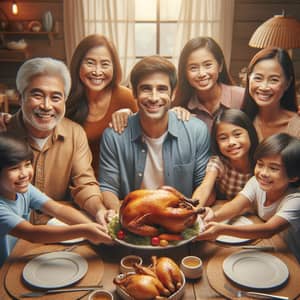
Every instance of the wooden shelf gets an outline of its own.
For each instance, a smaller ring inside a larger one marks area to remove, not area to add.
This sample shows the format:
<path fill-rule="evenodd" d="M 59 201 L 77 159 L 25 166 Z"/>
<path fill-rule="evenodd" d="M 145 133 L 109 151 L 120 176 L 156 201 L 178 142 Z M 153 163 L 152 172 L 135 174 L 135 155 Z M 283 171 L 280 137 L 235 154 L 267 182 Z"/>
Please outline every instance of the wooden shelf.
<path fill-rule="evenodd" d="M 21 50 L 20 50 L 1 49 L 0 50 L 0 61 L 11 62 L 21 62 L 29 58 L 30 57 L 29 53 L 27 49 Z"/>
<path fill-rule="evenodd" d="M 5 41 L 5 36 L 23 36 L 21 37 L 28 36 L 47 36 L 50 46 L 54 45 L 53 44 L 54 36 L 55 33 L 53 32 L 49 32 L 41 31 L 37 32 L 27 31 L 0 31 L 0 37 L 3 42 Z"/>

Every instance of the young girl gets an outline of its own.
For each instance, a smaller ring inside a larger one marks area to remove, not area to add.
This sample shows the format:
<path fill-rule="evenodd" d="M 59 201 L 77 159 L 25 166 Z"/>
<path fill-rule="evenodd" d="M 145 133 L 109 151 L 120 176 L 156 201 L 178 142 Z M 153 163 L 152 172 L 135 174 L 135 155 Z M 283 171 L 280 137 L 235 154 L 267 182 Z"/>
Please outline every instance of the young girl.
<path fill-rule="evenodd" d="M 256 163 L 254 172 L 255 176 L 250 179 L 242 191 L 231 201 L 225 204 L 215 212 L 210 208 L 206 207 L 204 221 L 207 222 L 205 231 L 199 235 L 199 240 L 211 240 L 222 234 L 252 239 L 267 238 L 288 228 L 284 233 L 284 237 L 300 263 L 300 193 L 298 188 L 300 184 L 300 140 L 285 133 L 280 133 L 271 136 L 263 141 L 257 148 L 254 155 L 254 159 Z M 265 221 L 265 223 L 239 226 L 234 226 L 220 223 L 216 223 L 242 214 L 253 209 L 254 209 L 259 217 Z"/>
<path fill-rule="evenodd" d="M 193 195 L 193 199 L 200 199 L 199 206 L 208 206 L 212 204 L 216 198 L 230 200 L 238 194 L 253 174 L 253 155 L 258 143 L 257 135 L 254 126 L 247 116 L 242 111 L 235 109 L 228 109 L 220 113 L 215 120 L 212 129 L 212 135 L 211 143 L 213 155 L 208 162 L 204 179 L 199 187 L 195 191 Z"/>
<path fill-rule="evenodd" d="M 292 61 L 289 55 L 284 49 L 276 48 L 267 48 L 259 51 L 252 59 L 248 67 L 248 74 L 247 83 L 243 107 L 243 110 L 253 122 L 258 134 L 259 141 L 275 133 L 284 132 L 296 137 L 300 137 L 300 118 L 296 111 L 298 110 L 295 89 L 295 75 Z"/>
<path fill-rule="evenodd" d="M 33 153 L 31 149 L 27 144 L 5 135 L 1 135 L 0 138 L 0 247 L 1 251 L 0 256 L 0 267 L 14 246 L 18 238 L 22 238 L 31 242 L 42 243 L 52 243 L 75 238 L 83 237 L 89 240 L 93 243 L 110 243 L 111 240 L 103 227 L 97 223 L 93 223 L 76 209 L 61 204 L 51 199 L 34 187 L 30 182 L 33 176 L 33 170 L 32 165 Z M 39 210 L 68 224 L 77 224 L 79 225 L 65 226 L 33 225 L 28 221 L 31 208 Z"/>
<path fill-rule="evenodd" d="M 197 37 L 188 41 L 182 50 L 180 55 L 178 69 L 178 83 L 173 106 L 180 106 L 187 109 L 207 124 L 210 130 L 214 118 L 223 108 L 240 108 L 243 102 L 244 88 L 235 86 L 226 66 L 223 52 L 219 45 L 210 37 Z"/>

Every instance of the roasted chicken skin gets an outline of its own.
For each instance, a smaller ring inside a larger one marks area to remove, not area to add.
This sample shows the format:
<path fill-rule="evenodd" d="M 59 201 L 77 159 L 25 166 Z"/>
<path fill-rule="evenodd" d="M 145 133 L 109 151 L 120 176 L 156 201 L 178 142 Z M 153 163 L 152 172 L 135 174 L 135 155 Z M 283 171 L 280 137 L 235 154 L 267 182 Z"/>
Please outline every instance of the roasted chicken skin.
<path fill-rule="evenodd" d="M 135 273 L 127 273 L 123 279 L 119 279 L 115 278 L 113 282 L 121 287 L 124 290 L 132 297 L 137 300 L 141 299 L 145 300 L 150 299 L 165 299 L 176 291 L 182 286 L 183 282 L 182 275 L 178 266 L 173 260 L 167 257 L 162 257 L 158 258 L 155 256 L 151 256 L 152 263 L 149 267 L 143 266 L 136 264 L 134 265 Z"/>
<path fill-rule="evenodd" d="M 172 187 L 164 186 L 156 190 L 149 190 L 143 189 L 134 191 L 128 194 L 121 205 L 119 214 L 121 225 L 126 229 L 136 234 L 144 236 L 156 236 L 159 232 L 157 226 L 165 228 L 168 232 L 175 233 L 179 233 L 188 227 L 192 226 L 196 221 L 198 213 L 202 212 L 202 208 L 197 209 L 193 206 L 199 202 L 185 198 L 182 194 Z"/>
<path fill-rule="evenodd" d="M 170 296 L 170 291 L 164 287 L 162 283 L 155 277 L 149 275 L 139 274 L 133 274 L 127 273 L 123 279 L 114 279 L 114 283 L 118 285 L 128 293 L 132 297 L 136 300 L 142 300 L 159 299 L 161 295 L 164 296 Z"/>

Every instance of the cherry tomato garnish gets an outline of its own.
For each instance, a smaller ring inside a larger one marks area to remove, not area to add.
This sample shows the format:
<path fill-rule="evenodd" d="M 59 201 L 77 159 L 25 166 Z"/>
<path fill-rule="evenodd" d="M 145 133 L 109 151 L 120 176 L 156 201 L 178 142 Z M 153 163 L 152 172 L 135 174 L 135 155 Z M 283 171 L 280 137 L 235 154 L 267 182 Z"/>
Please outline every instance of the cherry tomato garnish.
<path fill-rule="evenodd" d="M 159 237 L 152 237 L 151 242 L 152 245 L 154 246 L 158 246 L 160 244 L 160 240 Z"/>
<path fill-rule="evenodd" d="M 123 240 L 125 237 L 125 232 L 123 230 L 119 230 L 117 233 L 117 238 L 121 240 Z"/>

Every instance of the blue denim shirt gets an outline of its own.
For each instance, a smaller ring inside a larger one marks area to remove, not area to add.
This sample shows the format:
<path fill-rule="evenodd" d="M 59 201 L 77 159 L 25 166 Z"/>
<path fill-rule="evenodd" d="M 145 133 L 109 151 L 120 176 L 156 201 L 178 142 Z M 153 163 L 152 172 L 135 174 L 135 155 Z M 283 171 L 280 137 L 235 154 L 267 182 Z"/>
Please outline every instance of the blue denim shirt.
<path fill-rule="evenodd" d="M 164 184 L 175 188 L 188 197 L 191 197 L 193 190 L 200 184 L 204 177 L 205 171 L 209 156 L 210 140 L 208 130 L 206 124 L 197 118 L 192 118 L 188 121 L 184 122 L 178 119 L 174 113 L 169 110 L 168 132 L 163 144 Z M 139 120 L 139 115 L 138 113 L 129 118 L 128 122 L 128 126 L 121 135 L 108 128 L 104 131 L 100 147 L 99 181 L 101 190 L 113 192 L 120 199 L 124 199 L 127 194 L 132 191 L 140 188 L 142 182 L 147 154 L 147 146 L 143 140 L 143 134 Z"/>

